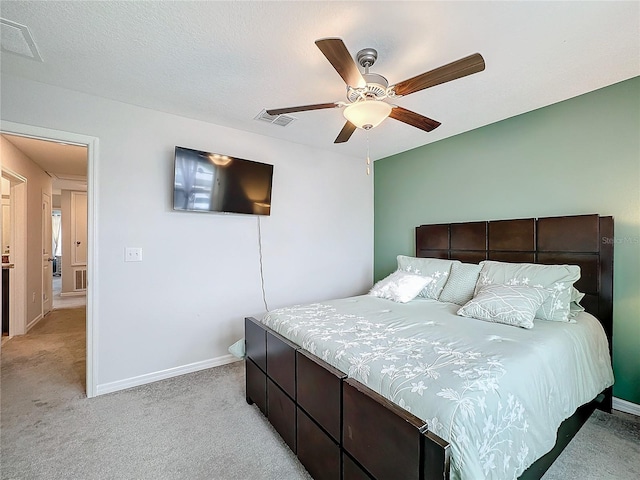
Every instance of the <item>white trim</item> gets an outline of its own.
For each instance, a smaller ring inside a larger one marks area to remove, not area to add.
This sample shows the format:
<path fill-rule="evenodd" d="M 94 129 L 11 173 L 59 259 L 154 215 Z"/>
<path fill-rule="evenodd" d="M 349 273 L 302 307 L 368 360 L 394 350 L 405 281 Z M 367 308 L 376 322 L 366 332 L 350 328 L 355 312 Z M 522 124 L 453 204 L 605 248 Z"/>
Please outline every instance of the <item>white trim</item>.
<path fill-rule="evenodd" d="M 15 306 L 10 306 L 10 335 L 15 335 L 26 334 L 26 330 L 28 306 L 27 263 L 28 259 L 27 250 L 27 244 L 28 234 L 27 230 L 28 200 L 28 182 L 26 179 L 12 187 L 12 203 L 15 232 L 12 232 L 13 240 L 16 242 L 12 244 L 14 258 L 13 261 L 16 267 L 12 271 L 13 278 L 11 280 L 14 286 L 10 288 L 11 292 L 11 300 L 15 302 Z"/>
<path fill-rule="evenodd" d="M 612 408 L 619 411 L 636 415 L 636 416 L 640 416 L 640 405 L 630 402 L 613 396 Z"/>
<path fill-rule="evenodd" d="M 0 124 L 0 131 L 16 135 L 75 144 L 87 147 L 87 228 L 88 232 L 87 245 L 87 286 L 86 331 L 87 344 L 86 361 L 86 392 L 88 397 L 96 396 L 97 383 L 96 372 L 98 372 L 98 339 L 99 285 L 98 278 L 95 274 L 98 270 L 98 196 L 97 192 L 99 153 L 98 155 L 99 139 L 91 136 L 2 120 Z"/>
<path fill-rule="evenodd" d="M 99 304 L 98 267 L 98 187 L 98 164 L 99 158 L 98 149 L 99 143 L 98 138 L 93 137 L 87 145 L 88 150 L 87 193 L 87 229 L 88 233 L 87 244 L 87 299 L 86 303 L 87 325 L 87 396 L 92 397 L 96 395 L 98 378 L 97 379 L 98 363 L 98 319 Z"/>
<path fill-rule="evenodd" d="M 229 354 L 222 356 L 177 367 L 138 376 L 105 384 L 97 385 L 96 394 L 101 395 L 118 391 L 174 377 L 236 362 L 242 360 L 232 355 Z"/>
<path fill-rule="evenodd" d="M 37 315 L 32 321 L 27 324 L 26 328 L 26 332 L 27 332 L 33 328 L 38 322 L 44 318 L 42 314 Z"/>
<path fill-rule="evenodd" d="M 84 296 L 86 295 L 86 291 L 79 291 L 75 292 L 61 292 L 59 295 L 62 297 L 71 297 Z"/>

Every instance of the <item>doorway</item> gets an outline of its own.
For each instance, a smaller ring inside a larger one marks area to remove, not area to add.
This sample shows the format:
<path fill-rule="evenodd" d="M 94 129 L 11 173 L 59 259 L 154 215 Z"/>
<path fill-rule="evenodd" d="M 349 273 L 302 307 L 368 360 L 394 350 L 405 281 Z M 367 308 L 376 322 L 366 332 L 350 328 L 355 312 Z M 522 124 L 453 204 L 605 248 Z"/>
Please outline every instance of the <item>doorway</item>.
<path fill-rule="evenodd" d="M 84 307 L 86 303 L 87 275 L 87 194 L 85 185 L 85 190 L 81 191 L 76 188 L 72 189 L 66 188 L 53 190 L 53 201 L 54 209 L 51 217 L 53 234 L 52 257 L 54 266 L 53 273 L 52 305 L 54 309 Z M 58 182 L 54 182 L 54 186 L 61 184 Z"/>
<path fill-rule="evenodd" d="M 86 166 L 87 170 L 86 179 L 86 232 L 87 236 L 86 245 L 86 267 L 84 275 L 84 283 L 86 290 L 86 393 L 89 398 L 95 396 L 97 388 L 94 370 L 97 363 L 97 340 L 96 336 L 97 328 L 97 304 L 98 300 L 97 277 L 97 223 L 96 194 L 98 147 L 98 139 L 94 137 L 56 130 L 9 122 L 3 122 L 1 133 L 20 137 L 79 146 L 86 148 Z M 3 177 L 6 171 L 3 166 Z M 44 255 L 42 272 L 44 270 Z M 20 302 L 16 301 L 18 307 Z"/>
<path fill-rule="evenodd" d="M 7 168 L 2 168 L 2 240 L 3 332 L 7 336 L 24 334 L 26 330 L 26 255 L 27 225 L 25 221 L 27 208 L 27 182 L 26 178 Z"/>

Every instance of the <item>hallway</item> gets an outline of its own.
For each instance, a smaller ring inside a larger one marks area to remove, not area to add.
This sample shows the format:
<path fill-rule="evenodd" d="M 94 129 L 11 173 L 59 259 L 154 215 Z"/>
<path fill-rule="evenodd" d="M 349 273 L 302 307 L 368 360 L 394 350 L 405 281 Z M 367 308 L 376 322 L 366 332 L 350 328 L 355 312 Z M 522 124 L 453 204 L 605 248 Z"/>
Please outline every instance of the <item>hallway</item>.
<path fill-rule="evenodd" d="M 86 342 L 85 308 L 61 308 L 52 311 L 26 334 L 13 337 L 2 345 L 2 412 L 6 412 L 5 408 L 15 408 L 6 392 L 19 391 L 20 387 L 15 388 L 26 375 L 36 379 L 28 385 L 34 398 L 58 397 L 62 400 L 72 397 L 85 396 L 86 370 Z M 44 385 L 62 387 L 62 389 L 56 388 L 56 392 L 39 391 Z M 38 377 L 42 377 L 43 381 L 37 381 Z"/>
<path fill-rule="evenodd" d="M 54 310 L 68 308 L 86 307 L 86 291 L 84 295 L 63 296 L 61 295 L 62 285 L 62 276 L 53 276 L 53 287 L 52 291 L 53 295 L 52 300 L 53 300 L 52 307 Z"/>
<path fill-rule="evenodd" d="M 25 335 L 15 336 L 3 343 L 1 354 L 1 380 L 2 394 L 0 402 L 2 414 L 2 435 L 1 442 L 3 478 L 18 478 L 6 476 L 10 462 L 14 471 L 26 473 L 39 463 L 33 455 L 34 444 L 38 445 L 44 462 L 53 449 L 59 448 L 60 443 L 72 441 L 71 431 L 60 425 L 48 425 L 52 419 L 66 418 L 55 414 L 66 407 L 85 398 L 86 361 L 85 308 L 54 309 Z M 64 423 L 71 423 L 78 412 L 70 412 Z M 52 432 L 62 432 L 63 437 L 57 438 Z M 18 458 L 17 463 L 7 461 Z"/>

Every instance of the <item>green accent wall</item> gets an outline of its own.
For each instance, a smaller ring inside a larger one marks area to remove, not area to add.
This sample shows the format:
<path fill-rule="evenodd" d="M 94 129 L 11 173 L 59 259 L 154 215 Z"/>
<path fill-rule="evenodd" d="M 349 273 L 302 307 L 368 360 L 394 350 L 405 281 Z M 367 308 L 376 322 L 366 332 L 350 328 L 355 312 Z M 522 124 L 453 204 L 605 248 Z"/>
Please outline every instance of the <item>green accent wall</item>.
<path fill-rule="evenodd" d="M 614 282 L 614 369 L 616 378 L 614 396 L 640 405 L 640 76 L 629 80 L 574 98 L 374 162 L 374 273 L 376 281 L 395 270 L 397 254 L 414 255 L 414 227 L 431 223 L 587 214 L 613 215 L 615 223 Z"/>

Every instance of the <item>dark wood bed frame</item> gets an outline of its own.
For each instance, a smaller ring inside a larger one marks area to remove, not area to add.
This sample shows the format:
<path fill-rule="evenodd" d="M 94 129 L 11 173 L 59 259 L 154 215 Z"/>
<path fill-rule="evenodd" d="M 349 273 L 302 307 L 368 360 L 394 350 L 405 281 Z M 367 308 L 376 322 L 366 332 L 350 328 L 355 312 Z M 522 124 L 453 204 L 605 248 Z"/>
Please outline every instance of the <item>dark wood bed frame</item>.
<path fill-rule="evenodd" d="M 367 480 L 428 480 L 449 478 L 450 445 L 431 431 L 423 421 L 291 342 L 253 318 L 245 318 L 246 360 L 246 399 L 249 404 L 256 404 L 315 480 Z M 601 321 L 611 346 L 613 325 L 612 314 L 613 290 L 613 218 L 594 215 L 425 225 L 416 228 L 416 257 L 449 258 L 473 264 L 486 259 L 502 261 L 548 264 L 575 264 L 581 267 L 581 277 L 575 286 L 586 295 L 581 304 Z M 608 388 L 591 402 L 581 407 L 559 427 L 556 446 L 521 475 L 520 480 L 539 479 L 553 462 L 596 408 L 611 412 L 612 389 Z"/>

